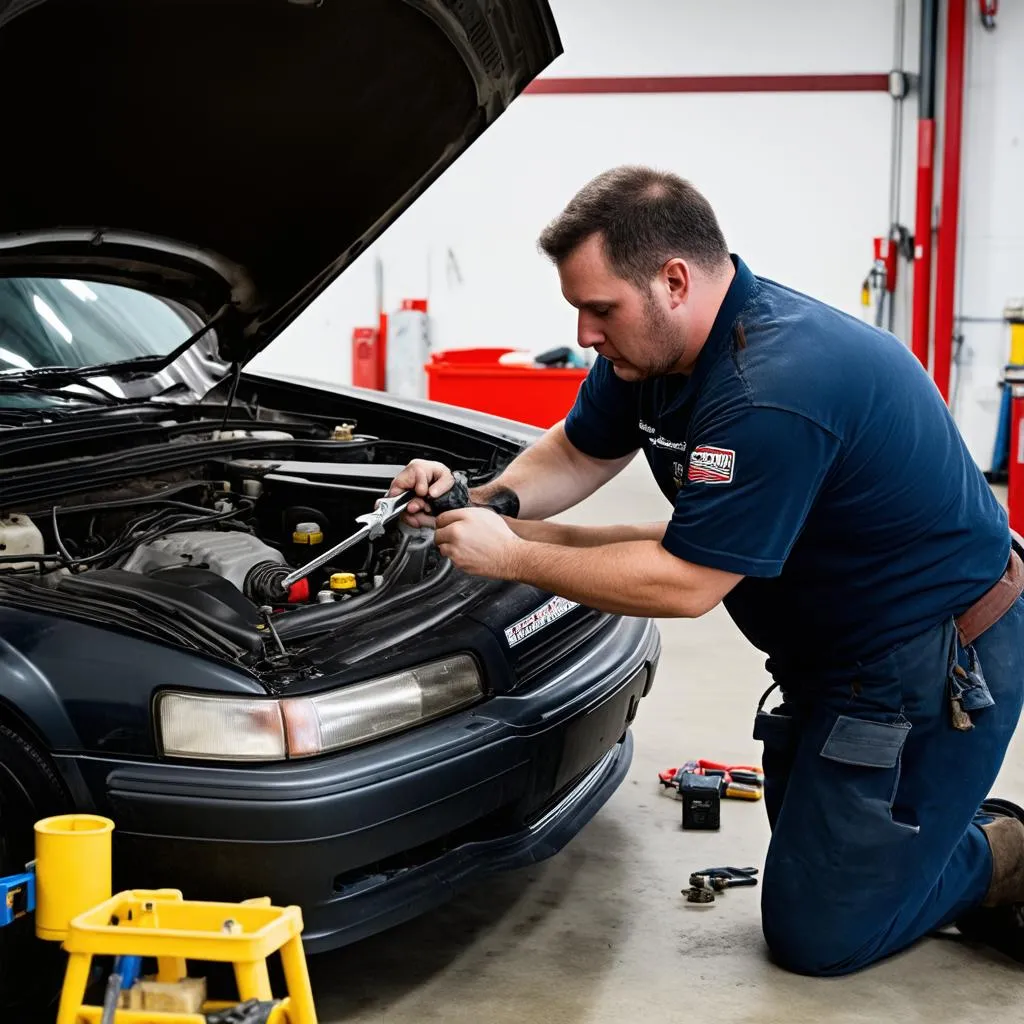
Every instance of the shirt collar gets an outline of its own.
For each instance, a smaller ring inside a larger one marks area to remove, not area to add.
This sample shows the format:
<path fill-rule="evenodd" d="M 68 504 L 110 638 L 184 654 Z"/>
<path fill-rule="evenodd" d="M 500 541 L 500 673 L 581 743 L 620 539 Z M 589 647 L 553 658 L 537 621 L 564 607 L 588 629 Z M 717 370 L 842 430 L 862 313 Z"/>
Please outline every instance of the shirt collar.
<path fill-rule="evenodd" d="M 707 339 L 697 359 L 693 372 L 690 377 L 690 392 L 701 383 L 722 352 L 728 349 L 732 342 L 734 326 L 740 312 L 746 304 L 756 285 L 756 278 L 741 258 L 734 254 L 729 254 L 735 268 L 735 273 L 717 314 Z"/>

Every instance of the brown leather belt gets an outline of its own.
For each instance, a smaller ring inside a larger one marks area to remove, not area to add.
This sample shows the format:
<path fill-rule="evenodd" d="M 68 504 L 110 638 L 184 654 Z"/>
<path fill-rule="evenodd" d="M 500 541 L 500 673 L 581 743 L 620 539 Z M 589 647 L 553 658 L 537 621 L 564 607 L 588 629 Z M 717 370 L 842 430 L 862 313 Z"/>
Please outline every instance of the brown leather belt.
<path fill-rule="evenodd" d="M 961 644 L 966 646 L 972 643 L 1000 619 L 1013 605 L 1024 590 L 1024 563 L 1014 546 L 1007 567 L 1002 577 L 973 605 L 958 617 L 955 621 Z"/>

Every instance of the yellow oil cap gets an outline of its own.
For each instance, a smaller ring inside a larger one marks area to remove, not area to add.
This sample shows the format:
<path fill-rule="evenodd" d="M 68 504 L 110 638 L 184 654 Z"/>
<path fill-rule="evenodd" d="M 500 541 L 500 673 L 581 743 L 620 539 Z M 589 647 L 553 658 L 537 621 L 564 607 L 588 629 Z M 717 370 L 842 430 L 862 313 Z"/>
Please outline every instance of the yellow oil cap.
<path fill-rule="evenodd" d="M 357 585 L 355 574 L 344 572 L 332 574 L 330 578 L 330 586 L 331 590 L 348 590 L 355 589 Z"/>
<path fill-rule="evenodd" d="M 310 522 L 301 522 L 295 527 L 292 537 L 294 543 L 299 544 L 315 545 L 323 542 L 323 534 L 318 523 Z"/>

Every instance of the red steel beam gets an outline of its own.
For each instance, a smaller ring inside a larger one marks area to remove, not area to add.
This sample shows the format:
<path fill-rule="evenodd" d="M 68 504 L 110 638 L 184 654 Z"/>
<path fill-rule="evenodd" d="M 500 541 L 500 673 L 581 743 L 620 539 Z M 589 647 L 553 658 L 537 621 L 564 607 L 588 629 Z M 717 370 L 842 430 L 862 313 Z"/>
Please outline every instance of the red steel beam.
<path fill-rule="evenodd" d="M 915 240 L 911 342 L 911 350 L 927 370 L 929 366 L 932 281 L 932 214 L 934 187 L 935 102 L 939 0 L 921 0 L 920 65 L 918 87 L 918 123 Z"/>
<path fill-rule="evenodd" d="M 941 202 L 936 251 L 936 279 L 933 378 L 945 401 L 949 401 L 952 349 L 953 344 L 960 187 L 967 0 L 949 0 L 947 27 Z"/>
<path fill-rule="evenodd" d="M 933 160 L 935 128 L 934 118 L 918 120 L 916 205 L 915 228 L 915 249 L 913 271 L 913 294 L 911 343 L 912 351 L 927 370 L 929 362 L 929 336 L 931 297 L 932 259 L 932 209 L 934 189 L 934 165 Z"/>
<path fill-rule="evenodd" d="M 780 92 L 889 92 L 888 74 L 882 73 L 853 73 L 848 74 L 740 75 L 657 76 L 651 77 L 553 77 L 536 79 L 524 90 L 528 94 L 622 94 L 689 93 Z"/>

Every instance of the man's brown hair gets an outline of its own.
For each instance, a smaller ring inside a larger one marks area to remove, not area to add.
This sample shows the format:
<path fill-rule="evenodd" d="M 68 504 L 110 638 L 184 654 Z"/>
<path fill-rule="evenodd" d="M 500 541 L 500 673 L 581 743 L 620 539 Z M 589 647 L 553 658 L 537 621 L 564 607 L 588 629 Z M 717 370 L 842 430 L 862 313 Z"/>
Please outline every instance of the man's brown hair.
<path fill-rule="evenodd" d="M 600 232 L 609 264 L 618 275 L 645 291 L 664 263 L 675 257 L 687 260 L 705 272 L 714 273 L 728 263 L 729 251 L 714 212 L 707 200 L 692 184 L 676 175 L 641 166 L 623 166 L 606 171 L 585 185 L 540 236 L 539 248 L 558 265 L 589 237 Z"/>

